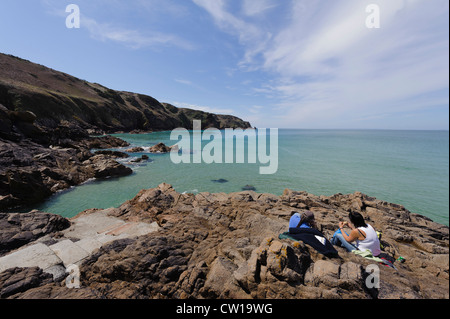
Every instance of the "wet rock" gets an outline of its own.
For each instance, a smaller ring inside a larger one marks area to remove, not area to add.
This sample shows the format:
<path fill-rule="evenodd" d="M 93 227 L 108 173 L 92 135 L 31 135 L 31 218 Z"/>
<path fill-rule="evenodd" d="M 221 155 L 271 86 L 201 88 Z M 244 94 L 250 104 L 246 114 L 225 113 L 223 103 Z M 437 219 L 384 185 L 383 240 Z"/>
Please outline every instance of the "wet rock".
<path fill-rule="evenodd" d="M 148 162 L 152 162 L 148 156 L 144 154 L 144 156 L 143 154 L 140 158 L 136 158 L 132 160 L 131 159 L 131 163 L 137 163 Z"/>
<path fill-rule="evenodd" d="M 218 179 L 216 180 L 212 180 L 212 182 L 219 183 L 228 183 L 229 181 L 225 179 Z"/>
<path fill-rule="evenodd" d="M 144 152 L 144 149 L 141 147 L 132 147 L 134 148 L 127 149 L 126 152 L 131 153 L 137 153 Z"/>
<path fill-rule="evenodd" d="M 149 151 L 152 153 L 169 153 L 171 151 L 171 147 L 166 146 L 164 143 L 159 143 L 156 145 L 151 147 Z"/>
<path fill-rule="evenodd" d="M 108 152 L 95 155 L 90 152 L 91 147 L 111 148 L 117 145 L 123 145 L 123 141 L 110 137 L 91 138 L 75 140 L 69 138 L 83 138 L 83 132 L 77 133 L 76 129 L 66 131 L 56 129 L 54 135 L 49 135 L 54 141 L 61 144 L 48 146 L 39 144 L 22 136 L 20 141 L 5 141 L 0 138 L 0 210 L 19 206 L 32 205 L 40 202 L 57 192 L 82 183 L 91 178 L 99 178 L 128 175 L 132 173 L 130 169 L 113 160 L 111 157 L 123 155 L 118 153 Z"/>
<path fill-rule="evenodd" d="M 100 150 L 102 151 L 97 151 L 96 150 L 95 155 L 106 155 L 115 158 L 128 158 L 129 156 L 128 154 L 121 152 L 117 151 L 105 150 Z"/>
<path fill-rule="evenodd" d="M 126 176 L 132 174 L 132 169 L 121 164 L 111 159 L 104 155 L 95 155 L 87 161 L 83 162 L 84 169 L 88 175 L 92 175 L 96 178 L 117 177 Z"/>

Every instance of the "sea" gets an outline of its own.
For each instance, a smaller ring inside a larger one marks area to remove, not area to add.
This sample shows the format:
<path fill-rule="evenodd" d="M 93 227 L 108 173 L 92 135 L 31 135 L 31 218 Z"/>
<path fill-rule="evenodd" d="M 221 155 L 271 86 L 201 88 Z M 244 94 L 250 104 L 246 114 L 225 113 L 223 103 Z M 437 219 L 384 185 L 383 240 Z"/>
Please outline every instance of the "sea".
<path fill-rule="evenodd" d="M 149 147 L 161 142 L 173 146 L 177 141 L 171 140 L 171 132 L 160 132 L 145 134 L 118 134 L 114 135 L 130 143 L 130 147 L 117 150 L 125 151 L 131 147 L 143 147 L 144 151 L 140 153 L 130 153 L 131 158 L 119 160 L 133 169 L 133 174 L 126 177 L 90 180 L 84 184 L 56 194 L 45 202 L 33 208 L 70 218 L 87 209 L 116 207 L 133 198 L 143 189 L 153 188 L 162 183 L 171 184 L 179 193 L 220 192 L 231 193 L 250 188 L 259 193 L 271 193 L 280 196 L 286 188 L 298 191 L 306 191 L 313 194 L 330 196 L 337 193 L 348 194 L 358 191 L 381 200 L 402 205 L 412 212 L 426 216 L 439 223 L 449 226 L 449 131 L 355 130 L 317 130 L 279 129 L 278 134 L 278 169 L 275 174 L 267 175 L 260 174 L 260 168 L 267 165 L 249 162 L 247 153 L 244 163 L 198 163 L 173 163 L 170 154 L 153 154 L 148 152 Z M 150 161 L 138 163 L 130 163 L 134 159 L 146 154 Z M 236 151 L 248 152 L 250 148 L 245 143 L 243 148 Z M 189 152 L 193 155 L 201 150 L 192 148 Z M 225 134 L 218 134 L 219 138 L 223 138 L 223 146 L 226 138 Z M 210 142 L 203 140 L 202 149 Z M 265 154 L 270 154 L 268 145 Z"/>

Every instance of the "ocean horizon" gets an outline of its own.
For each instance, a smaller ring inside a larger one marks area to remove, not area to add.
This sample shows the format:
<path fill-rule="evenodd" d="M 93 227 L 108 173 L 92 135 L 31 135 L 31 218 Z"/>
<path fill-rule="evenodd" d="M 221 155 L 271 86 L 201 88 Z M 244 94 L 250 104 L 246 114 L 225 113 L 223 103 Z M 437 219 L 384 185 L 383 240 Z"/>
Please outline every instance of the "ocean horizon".
<path fill-rule="evenodd" d="M 231 193 L 250 188 L 259 193 L 271 193 L 280 196 L 286 188 L 298 191 L 306 191 L 311 194 L 329 196 L 339 193 L 346 194 L 360 192 L 383 201 L 400 204 L 413 213 L 421 214 L 441 224 L 449 226 L 449 131 L 442 130 L 317 129 L 279 129 L 278 170 L 274 175 L 259 175 L 260 163 L 226 164 L 175 164 L 171 161 L 170 154 L 153 154 L 148 152 L 148 148 L 161 142 L 171 146 L 178 141 L 170 141 L 170 131 L 144 134 L 113 134 L 117 137 L 129 142 L 132 146 L 116 150 L 123 151 L 131 147 L 144 147 L 144 152 L 130 154 L 131 158 L 118 160 L 133 169 L 133 174 L 127 177 L 93 180 L 55 195 L 42 204 L 38 205 L 33 208 L 70 218 L 87 209 L 117 207 L 124 202 L 133 198 L 140 190 L 156 187 L 163 182 L 170 184 L 180 193 L 219 192 Z M 138 158 L 145 154 L 151 159 L 146 163 L 129 163 L 134 157 Z M 248 147 L 243 150 L 247 159 Z"/>

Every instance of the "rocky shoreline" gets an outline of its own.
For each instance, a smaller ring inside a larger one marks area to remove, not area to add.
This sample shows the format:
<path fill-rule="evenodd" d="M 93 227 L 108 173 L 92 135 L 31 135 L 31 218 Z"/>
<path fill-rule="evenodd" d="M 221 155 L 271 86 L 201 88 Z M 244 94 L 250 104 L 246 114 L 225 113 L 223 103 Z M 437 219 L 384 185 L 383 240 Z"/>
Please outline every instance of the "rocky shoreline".
<path fill-rule="evenodd" d="M 231 115 L 222 115 L 182 108 L 166 103 L 161 103 L 152 97 L 136 93 L 112 90 L 96 83 L 92 83 L 17 57 L 0 53 L 0 211 L 31 205 L 41 202 L 56 192 L 78 185 L 92 178 L 120 177 L 132 174 L 132 170 L 114 160 L 118 154 L 111 152 L 92 153 L 91 149 L 105 149 L 129 146 L 125 141 L 103 134 L 121 132 L 132 132 L 136 133 L 172 130 L 180 127 L 191 128 L 193 119 L 201 120 L 203 127 L 228 128 L 251 128 L 250 123 Z M 168 151 L 158 144 L 153 151 L 162 152 Z"/>
<path fill-rule="evenodd" d="M 426 217 L 411 213 L 402 206 L 381 201 L 360 193 L 325 197 L 287 189 L 282 196 L 247 191 L 229 194 L 179 194 L 170 185 L 162 184 L 158 188 L 141 191 L 136 197 L 117 208 L 85 211 L 70 221 L 58 216 L 37 212 L 28 215 L 0 214 L 0 227 L 6 231 L 0 239 L 0 266 L 27 249 L 50 247 L 62 261 L 54 266 L 67 267 L 64 252 L 53 247 L 84 247 L 84 253 L 76 263 L 80 271 L 80 289 L 68 289 L 63 278 L 67 275 L 34 266 L 9 268 L 0 273 L 0 298 L 23 299 L 100 299 L 216 299 L 373 299 L 449 299 L 449 227 L 432 222 Z M 327 238 L 331 237 L 339 221 L 346 219 L 348 208 L 361 212 L 376 229 L 383 232 L 382 242 L 385 254 L 406 259 L 404 263 L 396 262 L 394 269 L 345 251 L 338 247 L 339 258 L 327 258 L 306 244 L 287 239 L 279 239 L 279 235 L 287 230 L 289 217 L 295 211 L 311 210 L 315 215 L 321 231 Z M 368 275 L 367 266 L 377 264 L 380 271 L 380 287 L 369 289 L 365 283 Z M 98 246 L 87 245 L 87 227 L 106 227 L 105 220 L 115 225 L 92 233 Z"/>
<path fill-rule="evenodd" d="M 0 210 L 4 210 L 39 203 L 57 192 L 83 183 L 92 178 L 102 178 L 124 176 L 132 174 L 132 170 L 114 160 L 114 154 L 102 153 L 92 153 L 91 149 L 104 149 L 128 146 L 127 142 L 111 136 L 90 137 L 87 131 L 74 124 L 67 122 L 62 122 L 54 129 L 46 128 L 35 123 L 36 118 L 32 112 L 11 112 L 0 104 Z"/>
<path fill-rule="evenodd" d="M 0 299 L 212 299 L 216 298 L 253 299 L 349 298 L 354 299 L 449 298 L 449 228 L 416 214 L 399 205 L 384 202 L 360 193 L 347 195 L 319 196 L 287 189 L 282 196 L 255 193 L 255 186 L 246 185 L 243 192 L 228 194 L 180 194 L 167 184 L 141 192 L 133 199 L 116 208 L 84 211 L 71 220 L 43 212 L 16 213 L 21 208 L 41 202 L 59 191 L 81 184 L 92 178 L 120 177 L 132 174 L 132 170 L 114 159 L 128 154 L 104 150 L 130 146 L 126 142 L 108 135 L 93 137 L 108 132 L 137 132 L 167 130 L 179 127 L 191 128 L 192 119 L 201 119 L 203 128 L 250 127 L 249 123 L 235 117 L 179 108 L 144 95 L 111 90 L 15 57 L 0 54 L 0 200 Z M 348 209 L 361 212 L 376 229 L 382 231 L 384 251 L 396 258 L 403 257 L 407 262 L 396 264 L 397 270 L 379 264 L 381 287 L 369 290 L 365 283 L 368 276 L 367 267 L 375 262 L 337 248 L 341 257 L 330 259 L 318 253 L 309 245 L 278 237 L 288 229 L 288 220 L 293 212 L 313 211 L 324 235 L 329 239 L 340 221 L 346 219 Z M 70 288 L 65 281 L 73 264 L 80 269 L 80 288 Z M 161 143 L 151 148 L 149 152 L 164 153 L 173 150 Z"/>

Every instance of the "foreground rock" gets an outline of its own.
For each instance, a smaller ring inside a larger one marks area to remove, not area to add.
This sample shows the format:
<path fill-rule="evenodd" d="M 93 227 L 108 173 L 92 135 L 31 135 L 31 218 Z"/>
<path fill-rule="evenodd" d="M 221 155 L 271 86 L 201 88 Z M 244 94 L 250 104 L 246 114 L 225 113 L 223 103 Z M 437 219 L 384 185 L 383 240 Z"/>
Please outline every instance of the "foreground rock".
<path fill-rule="evenodd" d="M 0 213 L 0 227 L 1 231 L 0 236 L 0 257 L 5 254 L 15 249 L 19 248 L 44 236 L 64 230 L 70 226 L 70 222 L 66 219 L 60 216 L 51 214 L 43 213 L 38 211 L 34 211 L 29 213 L 11 214 Z"/>
<path fill-rule="evenodd" d="M 327 197 L 286 190 L 282 196 L 259 194 L 251 191 L 229 194 L 179 194 L 170 185 L 162 184 L 158 188 L 141 191 L 136 197 L 118 208 L 88 212 L 89 216 L 107 216 L 120 219 L 125 223 L 157 224 L 160 230 L 142 236 L 123 238 L 103 245 L 86 257 L 80 265 L 81 289 L 69 289 L 59 282 L 50 281 L 36 270 L 32 270 L 34 280 L 31 286 L 25 281 L 20 290 L 7 288 L 4 298 L 240 298 L 412 298 L 449 298 L 449 229 L 422 216 L 411 213 L 401 206 L 384 202 L 360 193 Z M 278 239 L 279 234 L 285 232 L 292 212 L 308 209 L 314 212 L 323 233 L 330 239 L 338 222 L 347 218 L 346 210 L 350 208 L 362 212 L 373 226 L 383 232 L 383 243 L 386 252 L 397 258 L 401 256 L 407 259 L 405 263 L 395 263 L 397 270 L 387 267 L 338 248 L 340 258 L 329 259 L 302 242 Z M 380 289 L 367 289 L 367 265 L 378 265 L 380 272 Z M 12 269 L 0 274 L 0 289 L 13 275 L 19 283 L 24 269 Z"/>

